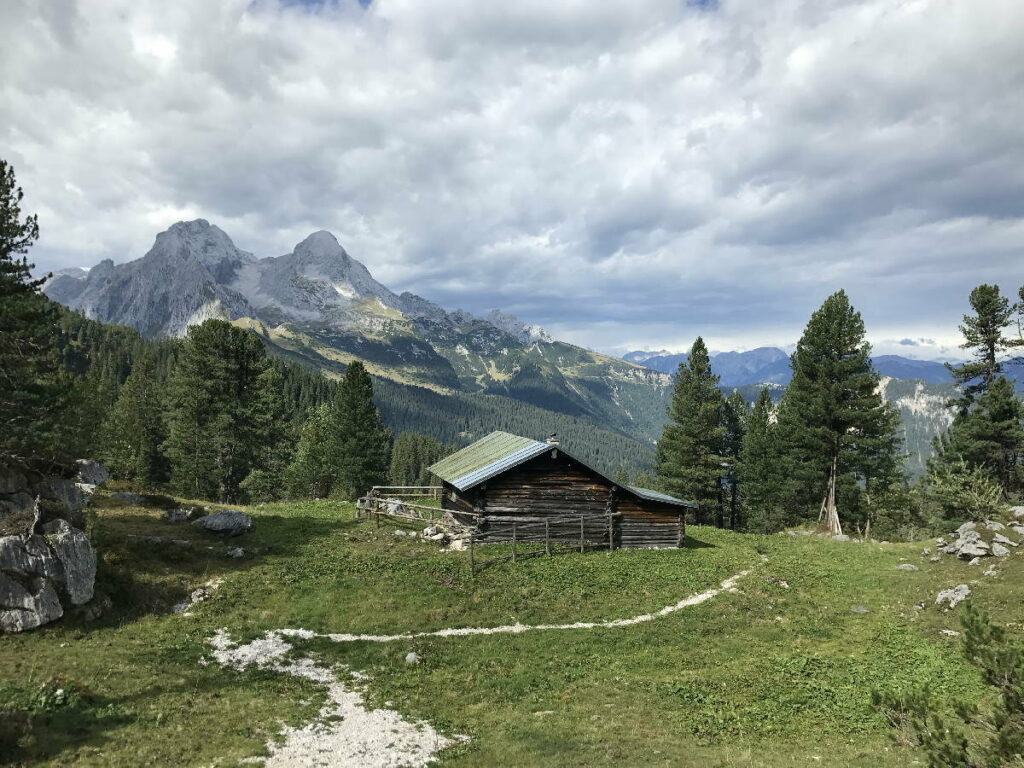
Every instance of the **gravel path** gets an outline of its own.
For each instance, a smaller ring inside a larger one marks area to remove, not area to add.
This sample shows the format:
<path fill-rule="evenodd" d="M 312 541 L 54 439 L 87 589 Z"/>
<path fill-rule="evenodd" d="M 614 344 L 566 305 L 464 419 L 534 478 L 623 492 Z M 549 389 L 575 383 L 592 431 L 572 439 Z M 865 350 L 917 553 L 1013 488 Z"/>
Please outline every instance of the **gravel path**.
<path fill-rule="evenodd" d="M 514 634 L 536 631 L 614 628 L 641 624 L 708 601 L 723 591 L 733 591 L 737 582 L 750 573 L 750 568 L 733 575 L 718 586 L 693 595 L 658 611 L 629 618 L 597 622 L 457 628 L 426 632 L 385 635 L 348 634 L 321 634 L 302 629 L 272 630 L 248 644 L 239 645 L 232 642 L 226 630 L 220 630 L 209 640 L 216 662 L 239 670 L 254 666 L 300 677 L 327 686 L 328 702 L 320 711 L 316 721 L 300 728 L 284 727 L 282 743 L 268 743 L 270 755 L 264 764 L 269 768 L 398 768 L 402 766 L 417 768 L 428 765 L 438 751 L 468 738 L 462 736 L 444 737 L 425 722 L 407 722 L 397 711 L 385 709 L 367 710 L 361 692 L 346 687 L 332 668 L 321 665 L 309 658 L 285 660 L 292 648 L 289 638 L 305 639 L 324 638 L 340 643 L 361 641 L 384 643 L 428 637 L 455 637 L 475 635 Z M 360 679 L 361 674 L 349 672 L 349 678 Z"/>

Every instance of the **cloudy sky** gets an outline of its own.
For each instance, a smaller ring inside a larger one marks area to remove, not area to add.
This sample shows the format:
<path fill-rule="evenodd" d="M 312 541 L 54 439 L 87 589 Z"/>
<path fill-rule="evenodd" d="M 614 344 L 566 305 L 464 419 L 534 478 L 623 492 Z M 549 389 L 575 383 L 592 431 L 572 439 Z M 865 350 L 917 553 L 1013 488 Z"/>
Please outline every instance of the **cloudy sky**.
<path fill-rule="evenodd" d="M 864 316 L 877 350 L 928 358 L 956 352 L 958 322 L 971 286 L 996 281 L 1011 295 L 1024 280 L 1024 6 L 1019 0 L 558 0 L 345 0 L 317 3 L 216 0 L 3 0 L 4 45 L 0 47 L 0 155 L 12 162 L 44 234 L 32 257 L 44 269 L 129 260 L 145 254 L 155 234 L 179 219 L 209 218 L 257 256 L 280 255 L 314 229 L 328 229 L 383 282 L 471 312 L 500 307 L 569 340 L 605 350 L 687 347 L 699 333 L 717 350 L 794 342 L 811 311 L 832 291 L 845 287 Z"/>

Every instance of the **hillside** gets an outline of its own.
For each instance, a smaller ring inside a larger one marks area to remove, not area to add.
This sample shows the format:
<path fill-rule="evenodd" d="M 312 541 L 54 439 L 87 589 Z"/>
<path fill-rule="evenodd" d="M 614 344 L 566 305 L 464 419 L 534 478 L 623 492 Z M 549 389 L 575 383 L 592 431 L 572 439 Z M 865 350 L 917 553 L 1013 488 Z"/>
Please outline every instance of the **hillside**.
<path fill-rule="evenodd" d="M 959 653 L 957 616 L 933 605 L 938 590 L 969 581 L 975 600 L 1005 624 L 1024 621 L 1024 557 L 1015 552 L 989 573 L 948 556 L 933 563 L 918 544 L 839 543 L 808 536 L 752 536 L 692 527 L 687 547 L 677 550 L 573 554 L 491 566 L 470 580 L 464 553 L 443 553 L 435 543 L 395 535 L 393 524 L 354 520 L 350 506 L 330 502 L 272 505 L 248 510 L 255 518 L 254 530 L 230 542 L 245 549 L 242 559 L 225 558 L 225 546 L 188 525 L 163 522 L 159 512 L 105 497 L 99 501 L 98 538 L 103 544 L 98 587 L 113 596 L 114 607 L 96 623 L 73 618 L 28 634 L 7 637 L 0 662 L 2 733 L 15 764 L 101 766 L 238 764 L 266 754 L 267 741 L 296 742 L 327 700 L 323 679 L 221 665 L 218 658 L 254 658 L 288 652 L 294 660 L 310 659 L 343 681 L 333 694 L 357 702 L 344 718 L 324 719 L 321 734 L 353 722 L 388 722 L 395 733 L 437 733 L 438 766 L 589 765 L 905 766 L 922 759 L 912 747 L 894 742 L 891 727 L 869 702 L 873 689 L 895 691 L 930 684 L 936 701 L 978 701 L 982 687 Z M 529 625 L 609 621 L 654 612 L 711 588 L 715 593 L 667 615 L 611 627 L 527 630 Z M 517 624 L 525 626 L 499 634 L 405 637 L 403 633 Z M 198 601 L 185 613 L 171 614 L 170 607 L 204 585 Z M 732 590 L 718 591 L 721 581 L 744 572 Z M 360 720 L 365 707 L 378 708 L 375 721 Z M 162 546 L 133 537 L 165 536 Z M 396 637 L 359 640 L 359 633 Z M 422 663 L 404 662 L 413 651 Z"/>

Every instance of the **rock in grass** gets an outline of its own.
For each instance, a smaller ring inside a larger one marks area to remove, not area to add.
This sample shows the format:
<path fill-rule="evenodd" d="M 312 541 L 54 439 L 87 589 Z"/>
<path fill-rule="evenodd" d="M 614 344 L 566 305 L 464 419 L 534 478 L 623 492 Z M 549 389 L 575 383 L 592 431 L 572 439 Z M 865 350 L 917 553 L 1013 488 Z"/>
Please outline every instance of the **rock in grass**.
<path fill-rule="evenodd" d="M 1018 543 L 1013 541 L 1006 536 L 1002 534 L 997 533 L 993 538 L 993 542 L 1012 547 L 1017 547 Z"/>
<path fill-rule="evenodd" d="M 991 545 L 991 553 L 997 557 L 1004 557 L 1010 555 L 1011 551 L 1009 548 L 1000 543 L 996 542 Z"/>
<path fill-rule="evenodd" d="M 917 571 L 919 570 L 917 566 L 909 563 L 904 563 L 896 566 L 896 570 L 907 571 Z"/>
<path fill-rule="evenodd" d="M 241 535 L 249 530 L 252 526 L 252 518 L 245 513 L 235 510 L 224 510 L 200 518 L 192 522 L 193 525 L 215 534 L 234 537 Z"/>
<path fill-rule="evenodd" d="M 243 558 L 245 555 L 245 551 L 242 547 L 238 547 L 227 550 L 227 557 L 237 559 Z"/>
<path fill-rule="evenodd" d="M 949 609 L 953 608 L 965 599 L 972 592 L 967 584 L 961 584 L 952 588 L 940 591 L 937 596 L 935 602 L 936 606 L 941 606 L 945 605 Z"/>
<path fill-rule="evenodd" d="M 999 522 L 994 520 L 985 520 L 983 524 L 987 530 L 992 531 L 1000 531 L 1004 530 L 1006 526 Z"/>
<path fill-rule="evenodd" d="M 855 605 L 850 609 L 852 613 L 859 614 L 865 614 L 869 612 L 869 610 L 866 606 L 860 605 Z"/>
<path fill-rule="evenodd" d="M 78 469 L 77 478 L 78 482 L 94 486 L 101 486 L 105 484 L 109 478 L 108 473 L 103 466 L 94 460 L 88 459 L 81 459 L 76 462 Z"/>
<path fill-rule="evenodd" d="M 416 665 L 422 663 L 422 657 L 415 652 L 409 652 L 405 657 L 405 663 L 411 665 Z"/>

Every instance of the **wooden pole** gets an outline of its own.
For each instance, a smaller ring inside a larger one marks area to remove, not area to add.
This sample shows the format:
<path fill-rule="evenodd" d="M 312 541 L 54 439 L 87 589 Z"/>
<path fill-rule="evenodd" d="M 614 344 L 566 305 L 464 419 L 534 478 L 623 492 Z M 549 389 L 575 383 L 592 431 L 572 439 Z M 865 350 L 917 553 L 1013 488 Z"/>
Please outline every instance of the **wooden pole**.
<path fill-rule="evenodd" d="M 474 546 L 474 540 L 475 532 L 470 531 L 468 543 L 469 563 L 470 564 L 471 576 L 475 576 Z"/>
<path fill-rule="evenodd" d="M 514 520 L 512 523 L 512 561 L 515 562 L 516 561 L 517 551 L 516 542 L 517 544 L 517 525 Z"/>
<path fill-rule="evenodd" d="M 545 551 L 546 555 L 550 556 L 551 552 L 550 545 L 550 519 L 546 517 L 545 520 Z"/>
<path fill-rule="evenodd" d="M 584 552 L 584 523 L 585 519 L 582 514 L 580 517 L 580 553 Z"/>
<path fill-rule="evenodd" d="M 613 517 L 612 514 L 608 514 L 608 545 L 609 551 L 613 551 L 614 547 Z"/>

